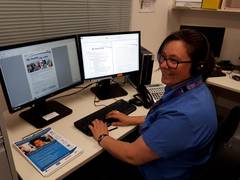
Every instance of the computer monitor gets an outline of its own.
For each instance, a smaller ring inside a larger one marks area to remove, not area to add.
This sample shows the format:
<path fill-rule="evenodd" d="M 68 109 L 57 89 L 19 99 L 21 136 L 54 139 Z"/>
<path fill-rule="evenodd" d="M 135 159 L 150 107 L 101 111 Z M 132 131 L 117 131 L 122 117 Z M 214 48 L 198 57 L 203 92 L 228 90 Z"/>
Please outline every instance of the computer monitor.
<path fill-rule="evenodd" d="M 125 90 L 120 87 L 118 83 L 111 83 L 110 79 L 117 76 L 121 76 L 129 74 L 134 72 L 139 71 L 140 45 L 140 31 L 134 31 L 129 32 L 102 33 L 94 34 L 84 34 L 78 36 L 80 47 L 81 56 L 83 65 L 84 79 L 95 79 L 102 80 L 94 87 L 90 89 L 100 100 L 123 96 L 127 94 Z"/>
<path fill-rule="evenodd" d="M 82 72 L 79 61 L 77 47 L 77 40 L 76 36 L 67 36 L 69 37 L 64 37 L 45 40 L 40 41 L 8 46 L 4 47 L 0 47 L 0 52 L 1 84 L 8 108 L 10 113 L 12 113 L 29 106 L 32 107 L 20 113 L 20 117 L 26 120 L 37 128 L 43 127 L 71 113 L 71 109 L 58 102 L 49 100 L 47 102 L 47 98 L 51 97 L 70 88 L 83 82 L 83 79 L 81 73 Z"/>
<path fill-rule="evenodd" d="M 193 29 L 198 31 L 204 34 L 207 38 L 209 42 L 210 48 L 211 51 L 214 57 L 220 57 L 221 50 L 223 42 L 225 30 L 225 27 L 219 27 L 201 26 L 183 25 L 182 26 L 181 24 L 180 29 Z"/>

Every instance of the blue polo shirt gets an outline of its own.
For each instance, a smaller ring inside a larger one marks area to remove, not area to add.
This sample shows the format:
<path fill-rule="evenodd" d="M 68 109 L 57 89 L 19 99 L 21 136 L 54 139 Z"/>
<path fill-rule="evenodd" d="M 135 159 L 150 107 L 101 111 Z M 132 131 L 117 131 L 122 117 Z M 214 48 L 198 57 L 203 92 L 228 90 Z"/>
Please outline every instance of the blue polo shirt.
<path fill-rule="evenodd" d="M 164 95 L 160 103 L 154 105 L 149 112 L 141 129 L 141 134 L 145 143 L 161 158 L 157 160 L 152 161 L 140 166 L 140 169 L 144 177 L 149 180 L 174 179 L 187 179 L 191 174 L 192 167 L 199 165 L 207 161 L 209 158 L 211 150 L 211 143 L 217 128 L 217 119 L 214 101 L 210 92 L 206 85 L 201 81 L 201 77 L 197 77 L 189 80 L 178 87 L 172 88 L 166 87 Z M 201 82 L 197 86 L 189 89 L 189 90 L 182 92 L 181 88 L 185 87 L 189 84 L 199 81 Z M 199 158 L 197 153 L 199 149 L 204 147 L 207 147 L 207 152 L 204 156 Z"/>

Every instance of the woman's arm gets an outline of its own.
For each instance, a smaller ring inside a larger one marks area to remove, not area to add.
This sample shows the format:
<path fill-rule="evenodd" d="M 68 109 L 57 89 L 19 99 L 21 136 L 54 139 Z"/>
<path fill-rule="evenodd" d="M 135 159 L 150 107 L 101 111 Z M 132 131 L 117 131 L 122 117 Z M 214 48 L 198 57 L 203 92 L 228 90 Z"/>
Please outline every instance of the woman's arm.
<path fill-rule="evenodd" d="M 137 140 L 132 143 L 125 142 L 113 139 L 112 137 L 108 136 L 107 136 L 101 141 L 100 145 L 106 150 L 113 156 L 121 160 L 134 165 L 140 165 L 159 158 L 159 156 L 148 147 L 143 140 L 144 139 L 140 136 Z"/>
<path fill-rule="evenodd" d="M 91 130 L 93 134 L 94 139 L 99 142 L 99 146 L 100 145 L 111 154 L 115 157 L 123 161 L 136 165 L 144 164 L 145 163 L 159 158 L 159 156 L 152 151 L 145 143 L 142 137 L 141 136 L 131 143 L 116 140 L 109 136 L 108 128 L 106 124 L 103 122 L 99 120 L 95 120 L 89 127 Z"/>
<path fill-rule="evenodd" d="M 112 125 L 115 126 L 120 126 L 137 125 L 142 124 L 144 122 L 145 116 L 129 116 L 122 113 L 118 111 L 114 110 L 107 114 L 106 118 L 113 118 L 118 120 L 118 122 L 113 122 Z"/>

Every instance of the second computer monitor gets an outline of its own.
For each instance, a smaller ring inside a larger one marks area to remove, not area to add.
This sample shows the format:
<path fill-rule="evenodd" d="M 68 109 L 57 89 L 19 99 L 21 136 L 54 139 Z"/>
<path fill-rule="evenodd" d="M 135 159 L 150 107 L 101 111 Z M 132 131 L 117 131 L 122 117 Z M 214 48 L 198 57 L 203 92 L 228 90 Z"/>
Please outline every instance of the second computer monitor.
<path fill-rule="evenodd" d="M 126 32 L 104 33 L 79 35 L 80 52 L 82 60 L 83 65 L 84 77 L 86 79 L 101 79 L 107 77 L 115 77 L 121 75 L 125 75 L 139 70 L 140 44 L 140 31 L 135 31 L 133 32 Z M 99 83 L 98 86 L 91 89 L 97 96 L 100 99 L 106 99 L 126 95 L 126 92 L 120 88 L 118 84 L 111 84 L 109 80 L 104 80 Z"/>
<path fill-rule="evenodd" d="M 219 27 L 201 26 L 185 25 L 181 25 L 180 28 L 181 29 L 193 29 L 198 31 L 205 35 L 208 40 L 210 46 L 210 50 L 213 56 L 216 57 L 220 57 L 221 50 L 223 42 L 225 32 L 225 28 L 223 27 Z"/>

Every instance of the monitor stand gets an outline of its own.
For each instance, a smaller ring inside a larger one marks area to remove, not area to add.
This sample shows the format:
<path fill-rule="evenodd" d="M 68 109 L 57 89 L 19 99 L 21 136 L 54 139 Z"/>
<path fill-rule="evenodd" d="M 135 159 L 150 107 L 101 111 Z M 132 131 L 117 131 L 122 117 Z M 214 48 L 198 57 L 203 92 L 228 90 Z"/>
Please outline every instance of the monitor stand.
<path fill-rule="evenodd" d="M 91 91 L 101 100 L 110 99 L 112 98 L 124 96 L 128 94 L 123 88 L 122 89 L 118 83 L 111 84 L 110 81 L 110 79 L 105 79 L 98 82 L 97 86 L 91 88 Z"/>
<path fill-rule="evenodd" d="M 35 106 L 27 110 L 20 113 L 20 117 L 22 118 L 37 128 L 42 128 L 64 117 L 72 113 L 72 110 L 58 102 L 54 101 L 41 101 L 37 103 L 36 102 Z"/>

